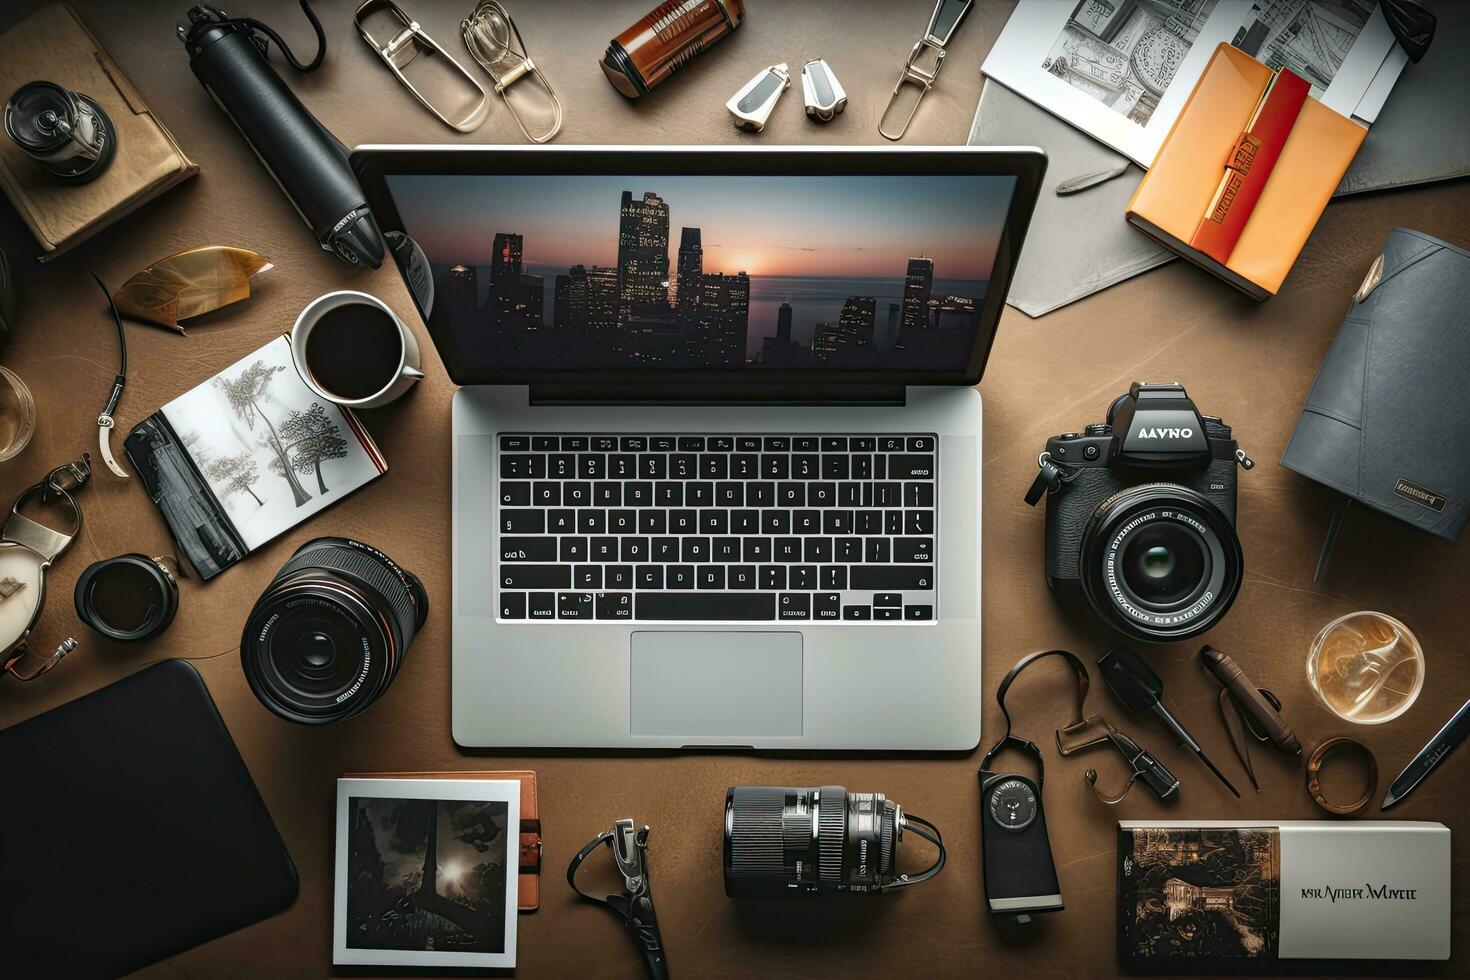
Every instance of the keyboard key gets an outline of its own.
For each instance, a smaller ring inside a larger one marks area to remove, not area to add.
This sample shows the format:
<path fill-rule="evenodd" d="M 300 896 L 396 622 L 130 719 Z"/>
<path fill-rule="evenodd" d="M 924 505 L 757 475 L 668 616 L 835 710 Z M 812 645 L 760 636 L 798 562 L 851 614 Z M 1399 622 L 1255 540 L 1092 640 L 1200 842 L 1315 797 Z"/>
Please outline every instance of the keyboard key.
<path fill-rule="evenodd" d="M 764 437 L 763 444 L 765 452 L 782 453 L 790 452 L 791 448 L 791 440 L 787 437 L 769 437 Z"/>
<path fill-rule="evenodd" d="M 725 586 L 725 567 L 721 565 L 704 565 L 699 568 L 696 577 L 696 588 L 707 590 L 723 590 Z"/>
<path fill-rule="evenodd" d="M 500 503 L 504 506 L 528 506 L 531 501 L 531 484 L 527 482 L 507 482 L 500 483 L 500 487 L 502 498 Z"/>
<path fill-rule="evenodd" d="M 708 450 L 712 452 L 720 452 L 729 453 L 734 451 L 734 438 L 729 436 L 716 436 L 708 438 Z"/>
<path fill-rule="evenodd" d="M 776 598 L 775 593 L 755 592 L 662 592 L 658 593 L 636 593 L 634 601 L 636 618 L 642 620 L 664 620 L 679 621 L 702 620 L 727 621 L 752 621 L 771 620 L 775 618 Z"/>
<path fill-rule="evenodd" d="M 647 451 L 648 445 L 646 437 L 638 436 L 621 436 L 619 446 L 623 453 L 631 453 Z"/>
<path fill-rule="evenodd" d="M 765 510 L 761 512 L 761 531 L 765 534 L 787 534 L 791 532 L 791 511 L 774 510 Z"/>
<path fill-rule="evenodd" d="M 606 532 L 606 512 L 600 509 L 582 509 L 577 512 L 577 532 L 583 534 L 601 534 Z"/>
<path fill-rule="evenodd" d="M 669 456 L 669 474 L 673 479 L 686 480 L 697 478 L 698 474 L 698 455 L 690 453 L 677 453 Z"/>
<path fill-rule="evenodd" d="M 728 568 L 727 587 L 733 590 L 753 590 L 757 588 L 757 573 L 754 565 L 733 565 Z"/>
<path fill-rule="evenodd" d="M 901 437 L 880 437 L 878 440 L 878 450 L 883 453 L 904 452 L 905 448 L 905 440 Z"/>
<path fill-rule="evenodd" d="M 886 608 L 874 607 L 873 612 L 873 616 L 875 620 L 897 620 L 901 618 L 902 610 L 899 608 Z"/>
<path fill-rule="evenodd" d="M 736 449 L 740 452 L 759 452 L 762 448 L 762 440 L 757 437 L 737 437 L 736 442 Z"/>
<path fill-rule="evenodd" d="M 851 456 L 850 465 L 850 477 L 857 480 L 868 480 L 873 478 L 873 456 L 865 454 Z"/>
<path fill-rule="evenodd" d="M 587 562 L 589 551 L 589 538 L 578 536 L 560 538 L 560 561 L 565 562 Z"/>
<path fill-rule="evenodd" d="M 528 603 L 529 619 L 554 619 L 556 612 L 556 594 L 552 592 L 534 592 L 529 595 Z"/>
<path fill-rule="evenodd" d="M 670 533 L 677 534 L 693 534 L 697 529 L 698 525 L 696 512 L 692 510 L 680 509 L 670 511 L 668 524 Z"/>
<path fill-rule="evenodd" d="M 556 479 L 570 479 L 576 476 L 577 459 L 574 454 L 559 453 L 550 455 L 548 458 L 547 475 Z"/>
<path fill-rule="evenodd" d="M 897 591 L 925 591 L 933 588 L 934 578 L 934 569 L 932 565 L 858 565 L 850 568 L 850 588 L 854 590 Z"/>
<path fill-rule="evenodd" d="M 877 440 L 873 437 L 854 437 L 849 439 L 849 450 L 855 453 L 871 453 L 875 451 L 877 446 Z"/>
<path fill-rule="evenodd" d="M 592 495 L 591 484 L 586 481 L 571 481 L 563 484 L 562 494 L 563 502 L 566 506 L 585 507 L 590 506 Z"/>
<path fill-rule="evenodd" d="M 631 619 L 633 611 L 632 594 L 625 592 L 598 592 L 595 597 L 595 617 L 600 620 Z"/>
<path fill-rule="evenodd" d="M 865 621 L 871 619 L 871 607 L 860 605 L 843 605 L 842 619 L 849 620 Z"/>
<path fill-rule="evenodd" d="M 505 619 L 526 619 L 527 603 L 527 594 L 523 592 L 501 592 L 500 597 L 500 618 Z"/>
<path fill-rule="evenodd" d="M 561 504 L 561 484 L 556 482 L 538 482 L 533 485 L 532 494 L 532 501 L 536 506 L 547 507 L 553 507 Z"/>
<path fill-rule="evenodd" d="M 759 533 L 760 527 L 759 512 L 754 510 L 735 510 L 730 513 L 730 532 L 734 534 L 746 535 Z"/>
<path fill-rule="evenodd" d="M 562 534 L 568 534 L 575 533 L 577 525 L 575 511 L 568 509 L 554 509 L 547 512 L 547 533 Z"/>
<path fill-rule="evenodd" d="M 856 482 L 840 482 L 838 486 L 838 505 L 847 508 L 854 508 L 862 505 L 862 485 Z"/>
<path fill-rule="evenodd" d="M 557 558 L 556 538 L 546 537 L 502 536 L 501 541 L 501 560 L 507 562 L 555 562 Z"/>
<path fill-rule="evenodd" d="M 636 532 L 637 523 L 636 518 L 636 511 L 627 509 L 617 509 L 608 511 L 608 528 L 610 533 L 619 534 L 632 534 Z"/>
<path fill-rule="evenodd" d="M 762 563 L 770 561 L 772 554 L 772 541 L 770 537 L 747 537 L 743 539 L 742 556 L 746 562 Z"/>
<path fill-rule="evenodd" d="M 723 510 L 708 509 L 699 511 L 699 531 L 704 534 L 728 534 L 728 512 Z"/>
<path fill-rule="evenodd" d="M 649 552 L 649 541 L 647 537 L 639 536 L 621 538 L 620 560 L 625 563 L 640 563 L 648 560 Z"/>
<path fill-rule="evenodd" d="M 767 590 L 784 590 L 787 586 L 786 567 L 774 565 L 764 565 L 759 568 L 758 573 L 760 588 Z"/>
<path fill-rule="evenodd" d="M 886 538 L 867 538 L 865 544 L 864 561 L 870 564 L 885 564 L 890 561 L 891 541 Z"/>
<path fill-rule="evenodd" d="M 797 479 L 808 480 L 817 478 L 820 474 L 820 457 L 814 454 L 792 455 L 791 462 L 791 472 Z"/>
<path fill-rule="evenodd" d="M 782 620 L 805 620 L 810 618 L 811 610 L 811 595 L 804 593 L 784 593 L 779 596 L 778 609 L 778 618 Z"/>
<path fill-rule="evenodd" d="M 929 436 L 921 436 L 917 437 L 909 437 L 907 441 L 907 448 L 910 453 L 933 453 L 935 446 L 935 441 L 933 437 Z"/>
<path fill-rule="evenodd" d="M 590 560 L 603 563 L 614 562 L 618 560 L 618 538 L 609 536 L 597 536 L 590 538 Z"/>
<path fill-rule="evenodd" d="M 678 448 L 678 440 L 672 436 L 655 436 L 650 438 L 649 443 L 649 448 L 654 451 L 661 452 L 671 452 Z"/>
<path fill-rule="evenodd" d="M 821 440 L 821 449 L 823 453 L 845 453 L 848 449 L 848 441 L 847 437 L 823 437 Z"/>
<path fill-rule="evenodd" d="M 814 590 L 818 587 L 818 580 L 817 567 L 810 565 L 795 565 L 789 569 L 789 588 L 793 589 Z"/>
<path fill-rule="evenodd" d="M 560 442 L 560 447 L 562 451 L 573 452 L 584 452 L 588 450 L 589 446 L 589 442 L 588 437 L 582 436 L 562 436 Z"/>
<path fill-rule="evenodd" d="M 850 534 L 852 530 L 852 517 L 851 512 L 843 510 L 828 510 L 823 512 L 823 532 L 830 535 L 843 535 Z"/>
<path fill-rule="evenodd" d="M 753 479 L 759 475 L 759 456 L 752 454 L 738 454 L 731 457 L 730 468 L 730 477 L 740 479 Z"/>
<path fill-rule="evenodd" d="M 677 562 L 680 556 L 680 543 L 677 537 L 655 537 L 650 541 L 651 560 L 664 564 L 669 564 Z"/>
<path fill-rule="evenodd" d="M 607 469 L 608 475 L 616 479 L 635 479 L 637 475 L 638 458 L 635 454 L 620 453 L 607 456 Z"/>
<path fill-rule="evenodd" d="M 904 482 L 903 487 L 903 502 L 906 507 L 913 507 L 932 508 L 935 502 L 934 489 L 934 484 L 930 482 Z"/>
<path fill-rule="evenodd" d="M 835 539 L 834 554 L 834 560 L 847 563 L 856 563 L 862 561 L 862 539 L 855 537 L 845 537 Z"/>
<path fill-rule="evenodd" d="M 639 533 L 644 534 L 654 535 L 667 533 L 667 511 L 655 509 L 644 509 L 639 511 Z"/>
<path fill-rule="evenodd" d="M 578 619 L 592 619 L 594 614 L 594 602 L 592 593 L 578 593 L 560 592 L 557 597 L 558 618 L 563 620 Z"/>
<path fill-rule="evenodd" d="M 617 482 L 597 482 L 593 488 L 593 500 L 596 505 L 604 508 L 621 506 L 622 500 L 621 494 L 622 484 Z"/>
<path fill-rule="evenodd" d="M 512 563 L 501 565 L 499 571 L 501 587 L 505 589 L 546 589 L 571 588 L 571 570 L 569 566 L 549 564 L 524 564 Z"/>
<path fill-rule="evenodd" d="M 832 539 L 827 537 L 809 537 L 804 540 L 803 557 L 806 562 L 813 563 L 822 563 L 832 561 Z"/>
<path fill-rule="evenodd" d="M 894 536 L 906 533 L 903 517 L 905 512 L 897 510 L 889 510 L 884 512 L 884 533 L 890 536 Z M 907 532 L 913 534 L 924 532 L 917 530 Z"/>
<path fill-rule="evenodd" d="M 888 468 L 887 477 L 893 480 L 916 479 L 933 479 L 935 475 L 935 459 L 933 455 L 893 455 L 888 458 Z"/>
<path fill-rule="evenodd" d="M 933 540 L 929 538 L 902 537 L 893 540 L 893 561 L 897 563 L 922 563 L 934 561 Z"/>
<path fill-rule="evenodd" d="M 898 593 L 876 593 L 873 598 L 873 604 L 875 607 L 896 608 L 902 606 L 902 596 Z"/>
<path fill-rule="evenodd" d="M 603 571 L 601 565 L 579 565 L 574 567 L 573 574 L 573 583 L 575 588 L 599 590 L 603 588 Z"/>
<path fill-rule="evenodd" d="M 710 561 L 710 541 L 708 537 L 687 537 L 682 540 L 681 553 L 682 560 L 687 563 L 702 563 Z"/>
<path fill-rule="evenodd" d="M 874 506 L 888 508 L 902 507 L 902 485 L 898 482 L 885 482 L 874 484 Z"/>
<path fill-rule="evenodd" d="M 546 514 L 543 510 L 527 509 L 502 509 L 501 514 L 501 529 L 503 533 L 546 533 Z"/>
<path fill-rule="evenodd" d="M 691 565 L 671 565 L 666 568 L 666 581 L 668 589 L 693 589 L 695 584 L 695 568 Z"/>
<path fill-rule="evenodd" d="M 556 451 L 559 447 L 559 439 L 555 436 L 533 436 L 531 439 L 531 449 L 536 452 L 547 452 Z"/>
<path fill-rule="evenodd" d="M 799 482 L 782 482 L 777 485 L 776 494 L 778 506 L 790 508 L 804 507 L 806 503 L 806 484 Z"/>
<path fill-rule="evenodd" d="M 521 436 L 501 435 L 499 441 L 499 447 L 502 452 L 523 452 L 530 450 L 530 441 L 528 436 L 520 435 Z"/>
<path fill-rule="evenodd" d="M 684 503 L 683 484 L 678 482 L 666 481 L 654 484 L 654 491 L 655 505 L 666 509 L 682 507 Z"/>
<path fill-rule="evenodd" d="M 882 512 L 875 510 L 861 510 L 855 513 L 854 532 L 861 535 L 875 535 L 881 533 L 882 523 Z"/>
<path fill-rule="evenodd" d="M 934 618 L 932 605 L 908 605 L 904 607 L 904 620 L 931 620 Z"/>
<path fill-rule="evenodd" d="M 840 608 L 841 596 L 837 593 L 818 593 L 813 597 L 812 610 L 814 619 L 840 619 Z"/>
<path fill-rule="evenodd" d="M 744 484 L 739 482 L 718 482 L 715 487 L 715 499 L 716 505 L 725 508 L 737 508 L 744 505 Z"/>
<path fill-rule="evenodd" d="M 639 565 L 635 570 L 635 577 L 636 587 L 641 590 L 650 590 L 655 591 L 664 589 L 664 567 L 657 565 Z"/>
<path fill-rule="evenodd" d="M 608 436 L 598 436 L 591 439 L 591 447 L 594 451 L 601 452 L 611 452 L 618 450 L 618 441 L 616 437 Z"/>
<path fill-rule="evenodd" d="M 680 452 L 702 452 L 705 448 L 705 441 L 704 437 L 696 436 L 683 436 L 678 438 L 677 447 Z"/>
<path fill-rule="evenodd" d="M 930 510 L 909 510 L 904 512 L 904 520 L 903 529 L 906 534 L 915 535 L 934 534 L 934 513 Z"/>
<path fill-rule="evenodd" d="M 729 457 L 722 454 L 706 454 L 700 456 L 700 476 L 707 480 L 722 480 L 728 478 Z"/>
<path fill-rule="evenodd" d="M 654 505 L 654 493 L 652 483 L 644 481 L 635 481 L 624 484 L 623 503 L 625 507 L 650 507 Z"/>
<path fill-rule="evenodd" d="M 604 582 L 606 589 L 631 589 L 633 585 L 633 570 L 631 565 L 607 565 L 605 569 Z"/>
<path fill-rule="evenodd" d="M 810 506 L 821 508 L 836 506 L 836 485 L 831 482 L 822 481 L 809 484 L 807 499 Z"/>
<path fill-rule="evenodd" d="M 823 565 L 820 570 L 819 578 L 820 588 L 832 590 L 845 590 L 848 586 L 848 570 L 846 566 Z"/>
<path fill-rule="evenodd" d="M 786 563 L 793 563 L 801 561 L 802 553 L 801 539 L 793 537 L 779 537 L 774 540 L 774 552 L 776 561 Z"/>
<path fill-rule="evenodd" d="M 845 455 L 824 455 L 822 458 L 821 475 L 823 479 L 835 481 L 848 479 L 850 472 L 850 459 Z"/>
<path fill-rule="evenodd" d="M 776 496 L 776 484 L 772 482 L 751 482 L 746 485 L 746 505 L 752 507 L 770 507 L 775 506 Z"/>
<path fill-rule="evenodd" d="M 711 507 L 714 502 L 714 484 L 710 482 L 690 482 L 685 485 L 685 500 L 688 507 Z"/>
<path fill-rule="evenodd" d="M 819 437 L 813 436 L 803 436 L 801 437 L 795 437 L 792 442 L 793 450 L 796 452 L 809 453 L 818 451 L 820 447 L 820 441 Z"/>
<path fill-rule="evenodd" d="M 505 479 L 535 479 L 544 478 L 546 474 L 545 457 L 533 455 L 513 455 L 507 454 L 500 457 L 500 478 Z"/>
<path fill-rule="evenodd" d="M 733 537 L 715 537 L 712 542 L 712 556 L 714 561 L 729 564 L 740 561 L 741 557 L 740 539 Z"/>
<path fill-rule="evenodd" d="M 660 480 L 666 478 L 668 474 L 668 457 L 661 454 L 643 454 L 638 457 L 639 461 L 639 477 L 644 480 Z"/>
<path fill-rule="evenodd" d="M 818 534 L 821 529 L 821 516 L 818 510 L 797 510 L 792 513 L 792 532 L 799 534 Z"/>
<path fill-rule="evenodd" d="M 769 480 L 780 480 L 788 478 L 790 474 L 789 466 L 790 462 L 789 456 L 780 455 L 762 454 L 761 459 L 760 473 L 763 478 Z"/>

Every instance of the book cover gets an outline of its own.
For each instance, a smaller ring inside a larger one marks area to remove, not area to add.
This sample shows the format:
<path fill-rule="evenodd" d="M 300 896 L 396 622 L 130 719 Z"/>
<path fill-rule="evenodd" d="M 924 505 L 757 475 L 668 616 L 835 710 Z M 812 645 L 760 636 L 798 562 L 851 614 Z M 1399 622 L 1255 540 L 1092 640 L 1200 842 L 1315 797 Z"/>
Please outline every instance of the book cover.
<path fill-rule="evenodd" d="M 319 397 L 299 376 L 292 361 L 289 339 L 282 335 L 166 405 L 133 429 L 124 447 L 167 522 L 183 554 L 206 581 L 259 547 L 385 473 L 387 462 L 353 413 Z"/>

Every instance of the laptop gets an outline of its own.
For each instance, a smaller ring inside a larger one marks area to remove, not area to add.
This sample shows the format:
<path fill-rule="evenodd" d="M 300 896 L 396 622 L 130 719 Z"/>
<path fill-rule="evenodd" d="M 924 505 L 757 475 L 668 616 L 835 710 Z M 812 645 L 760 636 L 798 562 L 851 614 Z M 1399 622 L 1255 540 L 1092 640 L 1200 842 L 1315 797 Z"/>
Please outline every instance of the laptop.
<path fill-rule="evenodd" d="M 461 747 L 970 750 L 981 737 L 981 400 L 977 389 L 1046 163 L 1037 148 L 419 147 L 362 146 L 351 160 L 451 380 L 453 465 L 452 732 Z"/>

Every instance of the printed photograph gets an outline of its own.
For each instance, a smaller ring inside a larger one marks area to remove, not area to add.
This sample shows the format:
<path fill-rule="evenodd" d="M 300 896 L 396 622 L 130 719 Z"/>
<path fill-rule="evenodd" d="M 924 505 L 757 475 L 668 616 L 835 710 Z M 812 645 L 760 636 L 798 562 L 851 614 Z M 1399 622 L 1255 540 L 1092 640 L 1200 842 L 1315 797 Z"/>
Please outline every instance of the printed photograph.
<path fill-rule="evenodd" d="M 299 377 L 291 359 L 289 342 L 281 337 L 166 405 L 162 412 L 249 550 L 256 547 L 381 474 L 377 462 L 367 453 L 349 420 L 338 407 L 320 398 Z"/>
<path fill-rule="evenodd" d="M 516 912 L 506 907 L 507 863 L 513 853 L 506 802 L 351 797 L 348 802 L 348 839 L 346 881 L 346 946 L 352 949 L 414 951 L 429 953 L 505 953 L 506 917 Z"/>
<path fill-rule="evenodd" d="M 1276 71 L 1285 67 L 1311 84 L 1310 97 L 1321 99 L 1373 13 L 1374 0 L 1256 0 L 1231 43 Z"/>
<path fill-rule="evenodd" d="M 405 229 L 430 259 L 437 314 L 447 319 L 465 360 L 477 369 L 634 367 L 743 369 L 760 367 L 961 370 L 970 354 L 1014 187 L 1010 176 L 810 177 L 487 175 L 399 175 L 387 179 Z"/>
<path fill-rule="evenodd" d="M 1041 65 L 1043 69 L 1140 126 L 1146 126 L 1215 7 L 1217 0 L 1079 0 Z"/>
<path fill-rule="evenodd" d="M 1124 953 L 1139 960 L 1188 959 L 1274 958 L 1278 950 L 1280 919 L 1280 866 L 1279 833 L 1273 829 L 1134 828 L 1129 852 L 1124 854 L 1119 916 L 1124 932 Z"/>

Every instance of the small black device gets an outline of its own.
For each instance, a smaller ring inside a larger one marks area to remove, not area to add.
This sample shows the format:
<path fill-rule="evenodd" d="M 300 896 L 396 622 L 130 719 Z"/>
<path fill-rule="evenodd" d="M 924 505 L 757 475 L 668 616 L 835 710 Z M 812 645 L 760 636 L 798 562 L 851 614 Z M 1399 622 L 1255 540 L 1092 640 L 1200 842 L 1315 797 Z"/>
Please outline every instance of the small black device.
<path fill-rule="evenodd" d="M 246 620 L 241 643 L 241 660 L 248 683 L 262 703 L 285 719 L 306 724 L 322 724 L 356 716 L 372 704 L 391 684 L 428 612 L 428 597 L 419 579 L 376 549 L 351 539 L 324 537 L 305 543 L 288 561 L 259 598 Z"/>
<path fill-rule="evenodd" d="M 1069 606 L 1087 605 L 1112 628 L 1135 641 L 1172 642 L 1196 636 L 1214 626 L 1229 609 L 1242 581 L 1243 556 L 1236 530 L 1236 465 L 1248 470 L 1255 465 L 1233 439 L 1230 427 L 1217 417 L 1201 415 L 1180 384 L 1135 383 L 1108 408 L 1107 421 L 1050 438 L 1038 460 L 1040 471 L 1025 499 L 1032 505 L 1046 495 L 1046 576 L 1049 587 Z"/>
<path fill-rule="evenodd" d="M 325 50 L 324 35 L 306 0 L 301 4 L 318 37 L 319 51 L 312 63 L 301 65 L 276 33 L 256 19 L 229 17 L 216 7 L 201 3 L 188 10 L 189 25 L 177 28 L 189 56 L 191 69 L 218 105 L 233 122 L 324 248 L 349 265 L 377 268 L 386 254 L 383 237 L 349 166 L 346 148 L 303 107 L 265 58 L 269 41 L 274 41 L 288 62 L 298 71 L 311 71 L 320 65 Z"/>
<path fill-rule="evenodd" d="M 1026 667 L 1043 658 L 1060 656 L 1078 672 L 1079 713 L 1088 688 L 1087 671 L 1072 653 L 1062 650 L 1047 650 L 1025 656 L 1009 671 L 997 689 L 997 703 L 1006 722 L 1005 732 L 983 758 L 979 772 L 984 885 L 990 913 L 1010 917 L 1023 924 L 1030 921 L 1032 914 L 1063 910 L 1064 905 L 1048 838 L 1042 800 L 1044 761 L 1036 743 L 1012 735 L 1012 724 L 1004 699 L 1011 684 Z M 1016 748 L 1035 760 L 1037 774 L 1035 780 L 1022 774 L 993 768 L 995 758 L 1006 748 Z"/>
<path fill-rule="evenodd" d="M 756 898 L 825 892 L 885 892 L 922 882 L 937 875 L 947 860 L 941 834 L 933 824 L 907 812 L 880 793 L 850 793 L 842 786 L 816 787 L 732 787 L 727 790 L 724 823 L 724 878 L 727 897 Z M 898 872 L 898 847 L 906 829 L 934 844 L 938 854 L 934 864 L 911 876 Z"/>
<path fill-rule="evenodd" d="M 173 620 L 179 604 L 179 590 L 173 574 L 160 559 L 140 554 L 126 554 L 92 563 L 80 576 L 74 589 L 74 600 L 78 617 L 96 632 L 113 641 L 130 642 L 151 639 L 163 633 Z"/>
<path fill-rule="evenodd" d="M 654 906 L 647 857 L 647 843 L 652 829 L 646 825 L 639 828 L 631 818 L 616 820 L 611 829 L 601 833 L 581 849 L 570 862 L 567 871 L 567 882 L 580 898 L 602 905 L 617 918 L 629 932 L 643 957 L 645 968 L 651 980 L 666 980 L 669 976 L 668 962 Z M 600 898 L 582 891 L 576 880 L 578 870 L 590 855 L 604 845 L 610 846 L 617 870 L 623 881 L 623 892 Z"/>
<path fill-rule="evenodd" d="M 1159 717 L 1181 741 L 1184 745 L 1191 749 L 1219 780 L 1239 799 L 1241 794 L 1206 756 L 1198 743 L 1162 703 L 1164 689 L 1162 680 L 1138 653 L 1126 647 L 1119 647 L 1110 651 L 1098 660 L 1098 666 L 1103 679 L 1111 692 L 1123 706 L 1132 711 L 1150 711 Z"/>

